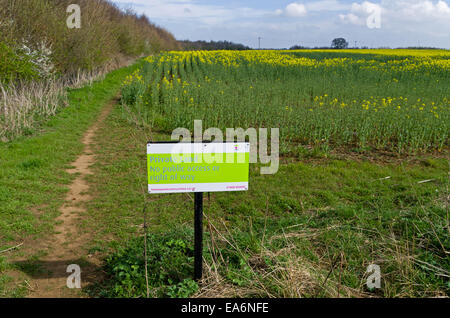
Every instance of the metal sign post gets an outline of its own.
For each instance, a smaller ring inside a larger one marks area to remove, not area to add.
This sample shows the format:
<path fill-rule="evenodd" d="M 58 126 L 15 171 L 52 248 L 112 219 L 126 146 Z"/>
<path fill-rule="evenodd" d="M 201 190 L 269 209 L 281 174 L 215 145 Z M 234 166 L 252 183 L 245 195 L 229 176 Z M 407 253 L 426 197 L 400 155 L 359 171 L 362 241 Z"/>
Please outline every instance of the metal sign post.
<path fill-rule="evenodd" d="M 194 218 L 194 280 L 201 280 L 202 276 L 202 265 L 203 233 L 203 192 L 199 192 L 195 193 L 194 206 L 195 213 Z"/>

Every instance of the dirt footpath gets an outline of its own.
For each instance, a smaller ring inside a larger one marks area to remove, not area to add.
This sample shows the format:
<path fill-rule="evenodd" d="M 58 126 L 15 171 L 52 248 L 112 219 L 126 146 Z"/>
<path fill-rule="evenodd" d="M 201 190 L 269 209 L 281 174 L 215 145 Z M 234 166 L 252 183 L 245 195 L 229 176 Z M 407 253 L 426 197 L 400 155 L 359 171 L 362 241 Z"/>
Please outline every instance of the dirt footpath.
<path fill-rule="evenodd" d="M 67 172 L 78 175 L 70 186 L 64 204 L 60 209 L 61 215 L 56 219 L 55 234 L 44 242 L 42 248 L 47 251 L 46 255 L 39 258 L 38 264 L 42 265 L 42 270 L 37 274 L 33 275 L 30 285 L 32 291 L 28 297 L 50 298 L 69 297 L 78 297 L 82 296 L 80 289 L 67 289 L 67 278 L 72 274 L 67 272 L 67 267 L 72 264 L 80 265 L 81 272 L 81 287 L 101 279 L 101 273 L 99 269 L 100 261 L 87 253 L 84 247 L 89 240 L 89 234 L 81 234 L 79 227 L 82 215 L 86 211 L 85 205 L 91 198 L 89 191 L 89 185 L 85 179 L 87 175 L 92 174 L 90 167 L 97 161 L 92 150 L 93 140 L 97 132 L 111 111 L 116 102 L 116 98 L 106 105 L 96 122 L 87 130 L 82 140 L 84 147 L 83 153 L 70 165 L 74 167 Z"/>

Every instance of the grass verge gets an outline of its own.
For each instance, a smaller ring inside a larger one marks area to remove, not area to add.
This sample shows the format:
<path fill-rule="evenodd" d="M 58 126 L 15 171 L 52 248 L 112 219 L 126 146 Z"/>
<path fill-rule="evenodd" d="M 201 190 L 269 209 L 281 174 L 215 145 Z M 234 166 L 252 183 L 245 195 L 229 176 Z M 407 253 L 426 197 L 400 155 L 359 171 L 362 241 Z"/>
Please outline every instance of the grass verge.
<path fill-rule="evenodd" d="M 35 241 L 52 232 L 55 217 L 59 214 L 58 210 L 64 201 L 67 190 L 67 186 L 76 176 L 66 172 L 69 166 L 81 152 L 83 148 L 81 140 L 84 133 L 97 117 L 105 103 L 117 94 L 125 77 L 137 68 L 137 64 L 111 72 L 102 80 L 85 87 L 68 91 L 69 106 L 63 109 L 30 136 L 22 137 L 7 143 L 0 143 L 0 251 L 20 243 L 24 242 L 23 248 L 29 248 Z M 2 283 L 10 280 L 5 274 L 8 270 L 12 270 L 7 261 L 8 252 L 2 255 L 3 259 L 0 268 L 0 296 L 13 296 L 15 291 L 8 289 L 8 284 Z M 20 253 L 19 250 L 12 253 Z"/>

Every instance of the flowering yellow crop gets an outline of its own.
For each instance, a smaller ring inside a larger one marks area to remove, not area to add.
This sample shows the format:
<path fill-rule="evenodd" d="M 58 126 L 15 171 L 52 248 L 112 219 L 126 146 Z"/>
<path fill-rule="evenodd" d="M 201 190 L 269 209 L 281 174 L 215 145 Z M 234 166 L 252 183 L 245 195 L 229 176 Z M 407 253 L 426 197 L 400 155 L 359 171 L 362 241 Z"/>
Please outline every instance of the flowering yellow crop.
<path fill-rule="evenodd" d="M 450 129 L 450 93 L 449 89 L 450 67 L 450 52 L 442 50 L 250 50 L 246 51 L 174 51 L 148 57 L 143 67 L 126 78 L 122 94 L 129 103 L 136 103 L 136 108 L 150 120 L 164 116 L 166 128 L 189 127 L 195 119 L 204 119 L 206 125 L 213 127 L 254 127 L 265 126 L 280 127 L 281 137 L 284 141 L 297 142 L 348 144 L 401 151 L 436 149 L 440 151 L 448 145 L 448 133 Z"/>
<path fill-rule="evenodd" d="M 274 66 L 309 67 L 313 68 L 326 67 L 340 67 L 345 68 L 354 65 L 362 68 L 388 72 L 393 71 L 416 71 L 426 69 L 439 69 L 450 70 L 450 52 L 445 50 L 331 50 L 266 50 L 262 51 L 186 51 L 182 52 L 176 51 L 170 52 L 162 56 L 158 61 L 159 65 L 166 63 L 184 63 L 187 61 L 197 61 L 201 64 L 219 64 L 230 67 L 239 67 L 243 65 L 262 64 L 266 64 Z M 402 57 L 408 57 L 404 59 L 395 59 L 383 62 L 373 59 L 355 59 L 351 55 L 356 53 L 359 54 L 371 54 L 377 56 L 384 56 L 388 55 Z M 341 58 L 331 58 L 317 59 L 299 56 L 310 52 L 327 54 L 334 53 L 347 53 L 349 57 Z M 150 62 L 154 61 L 153 56 L 146 59 Z M 397 77 L 392 80 L 398 82 Z"/>

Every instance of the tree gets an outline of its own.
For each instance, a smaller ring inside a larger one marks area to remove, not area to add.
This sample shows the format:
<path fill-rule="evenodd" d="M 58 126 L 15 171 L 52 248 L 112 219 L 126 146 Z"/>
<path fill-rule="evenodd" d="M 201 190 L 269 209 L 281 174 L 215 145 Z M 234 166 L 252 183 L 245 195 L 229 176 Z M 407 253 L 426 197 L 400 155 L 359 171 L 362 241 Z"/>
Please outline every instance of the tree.
<path fill-rule="evenodd" d="M 344 49 L 348 48 L 349 43 L 343 38 L 335 38 L 332 42 L 332 48 L 337 49 Z"/>
<path fill-rule="evenodd" d="M 212 41 L 208 42 L 204 41 L 195 41 L 183 40 L 185 41 L 180 41 L 184 49 L 189 50 L 249 50 L 250 48 L 241 44 L 237 44 L 232 42 L 226 41 Z"/>
<path fill-rule="evenodd" d="M 291 49 L 288 50 L 295 50 L 306 49 L 308 48 L 300 45 L 295 45 L 289 48 Z"/>

